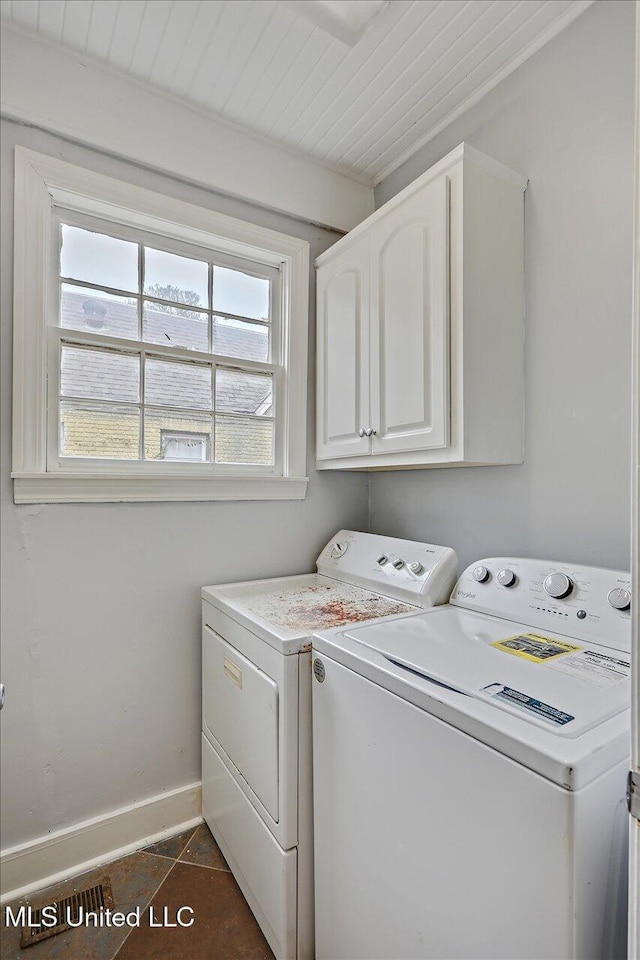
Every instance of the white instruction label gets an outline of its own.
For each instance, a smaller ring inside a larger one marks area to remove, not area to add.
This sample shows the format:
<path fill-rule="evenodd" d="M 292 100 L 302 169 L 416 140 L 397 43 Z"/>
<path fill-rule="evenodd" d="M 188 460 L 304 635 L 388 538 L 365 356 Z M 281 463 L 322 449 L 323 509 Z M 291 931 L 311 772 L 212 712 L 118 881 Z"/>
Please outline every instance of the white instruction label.
<path fill-rule="evenodd" d="M 556 669 L 562 672 L 579 677 L 584 680 L 603 687 L 615 686 L 629 679 L 630 673 L 630 662 L 614 652 L 607 654 L 587 649 L 569 655 L 547 664 L 548 669 Z"/>
<path fill-rule="evenodd" d="M 498 683 L 494 683 L 482 688 L 482 691 L 512 707 L 528 711 L 538 718 L 554 724 L 562 726 L 575 720 L 575 716 L 568 713 L 513 688 Z"/>

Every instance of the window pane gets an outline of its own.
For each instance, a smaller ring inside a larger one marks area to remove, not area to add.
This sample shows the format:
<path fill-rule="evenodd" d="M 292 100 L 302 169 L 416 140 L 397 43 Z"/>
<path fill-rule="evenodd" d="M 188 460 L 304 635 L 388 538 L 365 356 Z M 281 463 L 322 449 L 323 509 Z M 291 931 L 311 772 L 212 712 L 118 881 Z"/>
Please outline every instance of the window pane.
<path fill-rule="evenodd" d="M 274 423 L 270 421 L 262 421 L 250 418 L 217 416 L 215 420 L 215 463 L 253 464 L 274 465 Z"/>
<path fill-rule="evenodd" d="M 137 293 L 138 287 L 138 245 L 133 243 L 81 228 L 62 224 L 61 276 Z"/>
<path fill-rule="evenodd" d="M 201 312 L 144 301 L 143 336 L 144 341 L 208 352 L 208 314 Z"/>
<path fill-rule="evenodd" d="M 211 419 L 210 415 L 196 414 L 189 412 L 145 410 L 145 429 L 144 446 L 146 459 L 181 461 L 210 461 Z"/>
<path fill-rule="evenodd" d="M 211 409 L 212 404 L 211 385 L 211 368 L 207 365 L 147 359 L 145 366 L 145 403 L 190 408 Z"/>
<path fill-rule="evenodd" d="M 269 291 L 270 283 L 268 279 L 251 276 L 242 272 L 214 265 L 213 272 L 213 309 L 255 319 L 269 319 Z"/>
<path fill-rule="evenodd" d="M 82 397 L 94 399 L 116 400 L 136 402 L 139 400 L 139 357 L 123 354 L 113 351 L 104 351 L 63 345 L 61 364 L 61 395 L 68 397 Z"/>
<path fill-rule="evenodd" d="M 238 358 L 265 361 L 269 360 L 269 328 L 261 325 L 220 317 L 213 317 L 213 352 Z"/>
<path fill-rule="evenodd" d="M 83 457 L 137 460 L 139 455 L 139 409 L 131 407 L 96 403 L 62 401 L 60 405 L 60 455 L 64 457 Z"/>
<path fill-rule="evenodd" d="M 89 289 L 63 283 L 61 289 L 60 312 L 60 322 L 61 326 L 77 330 L 97 332 L 110 336 L 131 339 L 138 339 L 137 301 L 133 298 L 121 297 L 98 290 Z"/>
<path fill-rule="evenodd" d="M 216 373 L 216 409 L 220 411 L 254 415 L 271 416 L 273 412 L 272 377 L 268 375 L 253 374 L 217 368 Z"/>
<path fill-rule="evenodd" d="M 208 266 L 205 262 L 191 259 L 151 248 L 145 246 L 145 270 L 144 293 L 155 297 L 193 306 L 208 307 Z"/>

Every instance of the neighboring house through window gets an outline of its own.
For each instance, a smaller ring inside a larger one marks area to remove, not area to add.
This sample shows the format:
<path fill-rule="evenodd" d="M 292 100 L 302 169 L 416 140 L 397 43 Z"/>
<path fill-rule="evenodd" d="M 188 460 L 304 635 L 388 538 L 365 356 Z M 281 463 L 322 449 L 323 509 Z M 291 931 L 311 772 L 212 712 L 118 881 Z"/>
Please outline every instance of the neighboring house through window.
<path fill-rule="evenodd" d="M 98 499 L 210 499 L 297 498 L 304 495 L 308 244 L 17 148 L 16 153 L 16 225 L 22 214 L 26 229 L 16 228 L 16 417 L 14 423 L 15 501 Z"/>

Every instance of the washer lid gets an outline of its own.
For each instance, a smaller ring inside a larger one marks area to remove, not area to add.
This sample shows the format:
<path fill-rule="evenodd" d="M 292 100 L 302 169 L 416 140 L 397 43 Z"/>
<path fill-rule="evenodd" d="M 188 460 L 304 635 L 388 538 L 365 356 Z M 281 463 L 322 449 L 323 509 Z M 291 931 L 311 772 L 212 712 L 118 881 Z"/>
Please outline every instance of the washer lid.
<path fill-rule="evenodd" d="M 628 708 L 630 699 L 630 655 L 595 643 L 579 641 L 549 631 L 535 630 L 523 624 L 445 606 L 415 616 L 345 631 L 345 636 L 376 653 L 412 677 L 419 677 L 435 687 L 445 688 L 496 708 L 494 723 L 500 723 L 500 716 L 507 713 L 558 738 L 576 738 Z"/>

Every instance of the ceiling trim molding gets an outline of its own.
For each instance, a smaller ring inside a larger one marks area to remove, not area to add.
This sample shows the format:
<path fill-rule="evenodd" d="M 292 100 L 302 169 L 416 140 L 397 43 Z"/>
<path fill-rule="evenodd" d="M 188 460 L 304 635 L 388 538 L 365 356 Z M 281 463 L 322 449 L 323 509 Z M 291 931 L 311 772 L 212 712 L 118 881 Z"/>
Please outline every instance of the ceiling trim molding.
<path fill-rule="evenodd" d="M 1 41 L 2 97 L 0 109 L 4 117 L 39 127 L 64 138 L 199 185 L 316 224 L 346 232 L 374 211 L 373 187 L 232 124 L 96 63 L 91 59 L 3 23 Z"/>
<path fill-rule="evenodd" d="M 578 0 L 565 14 L 557 19 L 529 45 L 512 58 L 488 80 L 479 87 L 467 98 L 448 113 L 425 134 L 399 156 L 384 167 L 374 178 L 373 182 L 376 187 L 392 173 L 413 157 L 417 152 L 484 97 L 488 93 L 564 29 L 594 3 L 596 0 Z"/>

